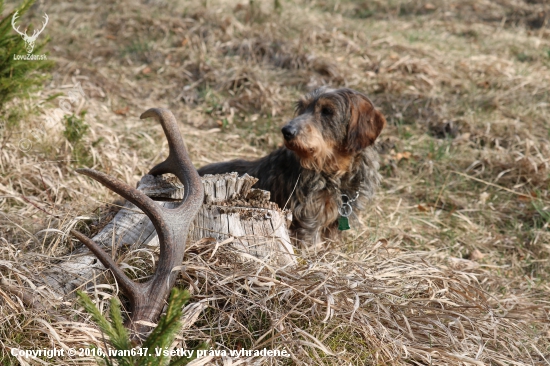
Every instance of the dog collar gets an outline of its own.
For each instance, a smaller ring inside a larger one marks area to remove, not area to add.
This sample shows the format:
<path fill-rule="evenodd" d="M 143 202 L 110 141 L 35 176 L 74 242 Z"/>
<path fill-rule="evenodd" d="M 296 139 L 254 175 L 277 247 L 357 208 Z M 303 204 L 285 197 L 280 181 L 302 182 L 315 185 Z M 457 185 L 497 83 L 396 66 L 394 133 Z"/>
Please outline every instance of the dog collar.
<path fill-rule="evenodd" d="M 351 200 L 348 195 L 344 194 L 341 195 L 342 199 L 342 205 L 338 208 L 338 212 L 340 216 L 338 220 L 338 230 L 342 231 L 350 229 L 348 217 L 352 214 L 353 210 L 351 203 L 355 201 L 359 197 L 359 193 L 357 190 L 355 197 Z"/>

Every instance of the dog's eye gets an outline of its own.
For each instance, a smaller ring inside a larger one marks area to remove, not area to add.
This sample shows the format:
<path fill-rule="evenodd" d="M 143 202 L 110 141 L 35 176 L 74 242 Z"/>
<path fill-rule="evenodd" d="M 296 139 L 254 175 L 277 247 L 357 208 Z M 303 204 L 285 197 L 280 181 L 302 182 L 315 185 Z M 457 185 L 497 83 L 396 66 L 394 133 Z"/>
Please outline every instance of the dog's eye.
<path fill-rule="evenodd" d="M 331 109 L 327 107 L 323 107 L 321 110 L 321 114 L 324 116 L 331 116 L 333 113 L 332 109 Z"/>

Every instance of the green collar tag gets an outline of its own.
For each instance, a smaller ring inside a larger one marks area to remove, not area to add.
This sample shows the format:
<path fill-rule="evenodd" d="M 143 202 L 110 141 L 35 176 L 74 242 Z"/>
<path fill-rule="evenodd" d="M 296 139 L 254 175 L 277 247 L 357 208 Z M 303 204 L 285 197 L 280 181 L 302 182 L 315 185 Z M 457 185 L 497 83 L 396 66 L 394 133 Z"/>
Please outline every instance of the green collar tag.
<path fill-rule="evenodd" d="M 348 217 L 342 216 L 340 216 L 338 220 L 338 230 L 342 231 L 350 229 Z"/>

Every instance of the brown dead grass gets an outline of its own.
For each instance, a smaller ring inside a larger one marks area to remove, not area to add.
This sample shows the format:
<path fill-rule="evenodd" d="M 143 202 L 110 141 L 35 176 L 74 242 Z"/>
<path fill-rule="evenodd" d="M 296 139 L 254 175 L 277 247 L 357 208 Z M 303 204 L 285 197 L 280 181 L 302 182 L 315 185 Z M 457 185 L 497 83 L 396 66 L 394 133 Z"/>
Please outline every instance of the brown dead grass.
<path fill-rule="evenodd" d="M 74 173 L 74 169 L 83 164 L 134 183 L 168 151 L 159 125 L 137 117 L 149 107 L 169 107 L 177 117 L 192 158 L 197 166 L 230 158 L 260 156 L 280 144 L 279 128 L 293 113 L 292 101 L 310 88 L 324 84 L 350 87 L 366 92 L 386 115 L 389 125 L 382 135 L 384 183 L 370 209 L 354 219 L 352 232 L 341 242 L 299 254 L 300 266 L 275 270 L 255 261 L 237 265 L 235 254 L 222 245 L 213 256 L 214 242 L 189 243 L 180 285 L 193 289 L 197 322 L 184 328 L 179 346 L 186 347 L 207 339 L 216 349 L 288 349 L 292 359 L 256 359 L 257 364 L 352 365 L 378 364 L 491 365 L 547 365 L 550 360 L 550 238 L 549 155 L 550 30 L 547 25 L 548 6 L 545 2 L 503 1 L 349 1 L 283 2 L 281 13 L 273 12 L 273 2 L 211 1 L 193 4 L 127 0 L 115 3 L 91 2 L 47 4 L 33 8 L 35 19 L 49 13 L 50 57 L 58 63 L 50 81 L 40 93 L 12 102 L 9 108 L 23 115 L 18 127 L 0 129 L 0 276 L 44 295 L 39 299 L 54 306 L 56 311 L 29 310 L 19 299 L 0 290 L 0 362 L 17 364 L 8 352 L 13 346 L 25 349 L 102 346 L 100 333 L 70 298 L 56 300 L 40 282 L 40 273 L 72 250 L 74 243 L 65 235 L 72 226 L 86 232 L 106 220 L 106 207 L 117 198 L 104 188 Z M 71 106 L 75 114 L 85 109 L 90 130 L 81 143 L 86 159 L 75 161 L 77 146 L 66 141 L 59 103 L 79 81 L 86 95 Z M 90 290 L 103 311 L 117 291 L 113 285 L 101 284 Z M 149 270 L 154 264 L 146 251 L 125 253 L 123 261 Z M 57 364 L 94 364 L 92 357 L 44 361 Z M 204 362 L 223 364 L 220 358 Z"/>

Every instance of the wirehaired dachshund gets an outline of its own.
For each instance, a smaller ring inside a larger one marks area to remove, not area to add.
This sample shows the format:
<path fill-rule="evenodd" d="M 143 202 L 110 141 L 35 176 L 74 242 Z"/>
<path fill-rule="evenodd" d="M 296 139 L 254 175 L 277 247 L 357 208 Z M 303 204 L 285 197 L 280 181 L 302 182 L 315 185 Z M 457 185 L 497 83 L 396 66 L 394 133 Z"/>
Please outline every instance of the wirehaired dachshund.
<path fill-rule="evenodd" d="M 325 239 L 335 239 L 339 231 L 349 228 L 347 218 L 354 210 L 362 210 L 373 195 L 380 181 L 378 155 L 373 145 L 387 123 L 384 117 L 375 107 L 367 96 L 351 89 L 333 89 L 322 87 L 306 95 L 297 102 L 295 117 L 282 128 L 284 146 L 257 160 L 236 160 L 206 165 L 198 170 L 200 175 L 236 172 L 241 176 L 246 173 L 259 179 L 255 187 L 271 192 L 271 199 L 281 207 L 289 207 L 293 214 L 293 219 L 290 228 L 292 237 L 306 245 L 316 244 Z"/>

